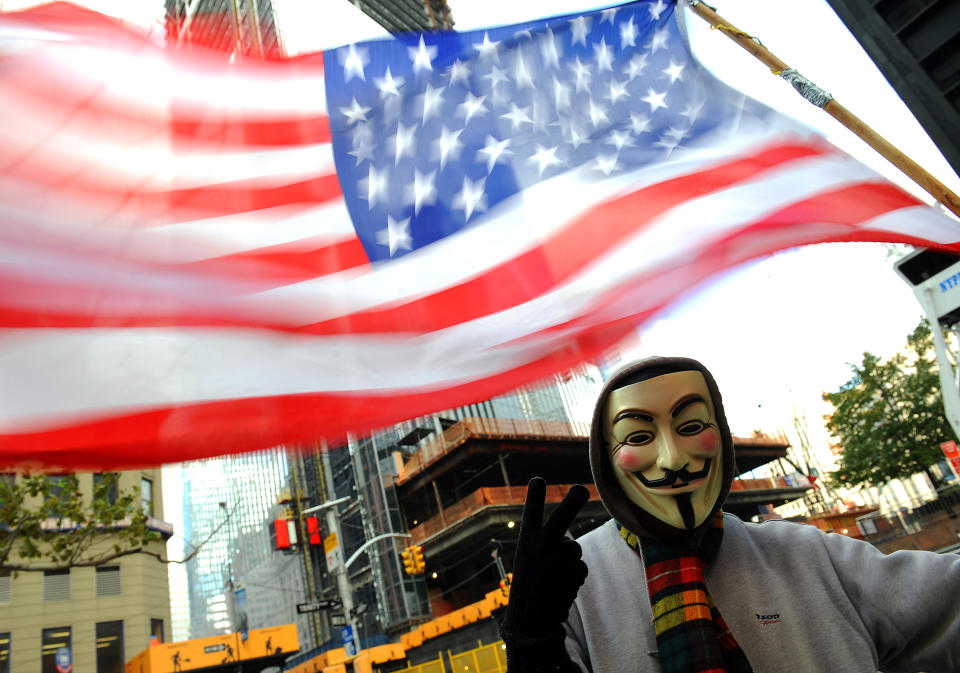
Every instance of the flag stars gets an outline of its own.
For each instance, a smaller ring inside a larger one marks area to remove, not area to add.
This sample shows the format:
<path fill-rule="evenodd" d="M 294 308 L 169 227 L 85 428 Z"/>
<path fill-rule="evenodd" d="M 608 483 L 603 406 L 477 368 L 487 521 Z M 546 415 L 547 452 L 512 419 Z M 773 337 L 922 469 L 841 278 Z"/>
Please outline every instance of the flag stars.
<path fill-rule="evenodd" d="M 644 115 L 634 113 L 630 113 L 631 122 L 630 123 L 631 130 L 635 135 L 639 136 L 640 134 L 648 131 L 651 123 L 651 119 Z"/>
<path fill-rule="evenodd" d="M 470 68 L 466 62 L 458 59 L 453 62 L 448 70 L 449 80 L 448 84 L 452 86 L 458 82 L 462 82 L 466 85 L 469 81 L 470 74 Z"/>
<path fill-rule="evenodd" d="M 583 64 L 578 56 L 575 64 L 570 64 L 576 78 L 576 83 L 575 88 L 577 92 L 584 90 L 588 90 L 590 81 L 592 75 L 589 69 L 589 67 Z"/>
<path fill-rule="evenodd" d="M 613 60 L 613 51 L 612 47 L 607 45 L 604 38 L 601 38 L 600 43 L 593 46 L 594 51 L 597 64 L 598 72 L 611 71 L 613 70 L 612 64 Z"/>
<path fill-rule="evenodd" d="M 558 110 L 569 110 L 571 107 L 571 87 L 556 77 L 554 77 L 554 88 L 555 108 Z"/>
<path fill-rule="evenodd" d="M 377 232 L 376 237 L 378 243 L 388 247 L 390 256 L 393 257 L 397 251 L 402 249 L 408 251 L 412 250 L 412 240 L 409 229 L 411 217 L 400 221 L 395 220 L 388 215 L 387 218 L 387 227 Z"/>
<path fill-rule="evenodd" d="M 555 155 L 559 147 L 546 148 L 541 145 L 537 145 L 538 151 L 527 159 L 528 161 L 537 163 L 539 176 L 541 177 L 546 169 L 561 162 Z"/>
<path fill-rule="evenodd" d="M 419 214 L 422 207 L 426 205 L 432 205 L 436 203 L 437 194 L 436 181 L 436 170 L 429 173 L 422 173 L 417 169 L 415 169 L 413 183 L 407 187 L 407 194 L 408 204 L 412 204 L 414 207 L 415 214 Z"/>
<path fill-rule="evenodd" d="M 373 151 L 374 147 L 372 139 L 372 133 L 368 131 L 364 133 L 358 133 L 354 135 L 352 150 L 346 152 L 350 155 L 355 157 L 355 166 L 359 166 L 364 161 L 372 161 L 374 157 Z"/>
<path fill-rule="evenodd" d="M 491 135 L 487 135 L 484 148 L 478 150 L 478 154 L 485 155 L 487 162 L 487 171 L 488 175 L 492 172 L 494 165 L 498 163 L 505 163 L 506 157 L 512 155 L 512 151 L 506 148 L 510 145 L 510 138 L 499 141 Z"/>
<path fill-rule="evenodd" d="M 487 32 L 485 31 L 483 41 L 479 44 L 475 44 L 473 47 L 481 58 L 495 60 L 498 65 L 500 63 L 499 56 L 499 41 L 491 41 Z"/>
<path fill-rule="evenodd" d="M 534 86 L 532 77 L 523 58 L 522 52 L 517 51 L 514 72 L 514 80 L 517 88 L 526 87 L 534 88 Z"/>
<path fill-rule="evenodd" d="M 593 168 L 604 173 L 604 175 L 609 176 L 612 172 L 618 168 L 618 156 L 615 154 L 611 155 L 598 155 L 593 165 Z"/>
<path fill-rule="evenodd" d="M 658 50 L 666 48 L 669 37 L 669 28 L 664 27 L 655 31 L 654 32 L 649 41 L 645 46 L 650 52 L 652 54 L 656 53 Z"/>
<path fill-rule="evenodd" d="M 487 111 L 484 101 L 487 96 L 476 96 L 471 92 L 467 92 L 464 102 L 457 107 L 457 115 L 465 117 L 465 124 L 469 122 L 474 115 L 481 114 Z"/>
<path fill-rule="evenodd" d="M 621 24 L 620 28 L 621 48 L 636 47 L 637 30 L 632 16 L 627 22 Z"/>
<path fill-rule="evenodd" d="M 513 103 L 510 103 L 511 111 L 508 113 L 501 115 L 501 118 L 509 119 L 511 122 L 511 130 L 515 131 L 519 128 L 521 124 L 526 123 L 533 125 L 533 120 L 529 117 L 530 105 L 522 108 Z"/>
<path fill-rule="evenodd" d="M 491 72 L 483 76 L 485 79 L 489 79 L 491 82 L 491 89 L 495 94 L 497 84 L 502 83 L 509 83 L 509 79 L 506 74 L 506 70 L 494 65 L 491 70 Z"/>
<path fill-rule="evenodd" d="M 624 146 L 635 144 L 629 132 L 625 130 L 613 130 L 606 139 L 606 143 L 615 146 L 618 151 L 622 150 Z"/>
<path fill-rule="evenodd" d="M 414 125 L 407 127 L 398 122 L 396 134 L 393 137 L 393 143 L 395 150 L 395 165 L 397 165 L 403 157 L 408 156 L 412 157 L 414 154 L 414 142 L 416 126 Z"/>
<path fill-rule="evenodd" d="M 377 170 L 372 164 L 369 168 L 368 177 L 359 181 L 360 193 L 360 198 L 365 198 L 368 202 L 368 206 L 370 210 L 379 203 L 386 202 L 388 195 L 388 174 L 387 170 Z M 366 192 L 366 196 L 362 196 L 364 189 Z"/>
<path fill-rule="evenodd" d="M 435 157 L 439 157 L 441 171 L 444 167 L 448 159 L 457 160 L 463 148 L 463 144 L 459 139 L 462 129 L 454 131 L 444 126 L 441 130 L 441 134 L 439 139 L 435 140 L 433 144 Z"/>
<path fill-rule="evenodd" d="M 400 77 L 395 78 L 392 74 L 389 65 L 383 78 L 374 78 L 374 84 L 380 92 L 381 99 L 385 99 L 389 96 L 400 96 L 399 88 L 403 86 L 404 82 L 404 78 Z"/>
<path fill-rule="evenodd" d="M 438 49 L 436 45 L 426 46 L 423 35 L 421 34 L 418 47 L 408 47 L 408 52 L 413 62 L 413 69 L 415 74 L 424 70 L 433 71 L 432 60 L 436 58 Z"/>
<path fill-rule="evenodd" d="M 595 128 L 602 123 L 608 123 L 609 119 L 606 113 L 606 109 L 602 106 L 596 103 L 591 98 L 588 103 L 588 113 L 592 124 Z"/>
<path fill-rule="evenodd" d="M 671 85 L 682 79 L 682 74 L 685 68 L 684 64 L 677 63 L 671 59 L 668 67 L 662 71 L 670 80 Z"/>
<path fill-rule="evenodd" d="M 684 110 L 680 114 L 688 119 L 692 125 L 699 116 L 699 114 L 705 104 L 705 100 L 695 101 L 691 100 L 687 104 Z"/>
<path fill-rule="evenodd" d="M 421 98 L 423 106 L 422 121 L 424 123 L 433 116 L 438 114 L 443 101 L 442 88 L 435 88 L 428 83 Z"/>
<path fill-rule="evenodd" d="M 452 203 L 452 208 L 464 211 L 465 220 L 468 222 L 474 212 L 485 210 L 487 206 L 487 200 L 484 190 L 486 177 L 475 182 L 464 176 L 462 188 L 460 192 L 454 196 Z"/>
<path fill-rule="evenodd" d="M 580 44 L 586 46 L 586 40 L 590 27 L 591 17 L 581 16 L 570 20 L 572 39 L 571 45 Z"/>
<path fill-rule="evenodd" d="M 350 82 L 353 78 L 358 78 L 365 81 L 364 67 L 369 63 L 369 50 L 358 46 L 352 43 L 348 48 L 346 52 L 340 52 L 340 57 L 344 72 L 344 78 L 345 82 Z"/>
<path fill-rule="evenodd" d="M 688 136 L 688 129 L 681 129 L 671 126 L 668 130 L 664 132 L 664 136 L 679 143 Z"/>
<path fill-rule="evenodd" d="M 601 14 L 601 18 L 600 23 L 601 25 L 606 22 L 609 22 L 613 26 L 615 22 L 615 17 L 619 9 L 617 6 L 612 8 L 604 9 Z"/>
<path fill-rule="evenodd" d="M 667 5 L 661 0 L 657 0 L 656 5 L 649 5 L 649 11 L 651 16 L 654 21 L 659 21 L 662 14 L 667 8 Z"/>
<path fill-rule="evenodd" d="M 647 64 L 647 54 L 635 54 L 631 59 L 624 71 L 630 81 L 641 75 L 646 68 Z"/>
<path fill-rule="evenodd" d="M 544 67 L 551 67 L 558 70 L 560 67 L 557 41 L 552 30 L 548 27 L 539 40 L 539 45 Z"/>
<path fill-rule="evenodd" d="M 668 108 L 665 102 L 666 92 L 656 92 L 653 88 L 649 88 L 646 96 L 641 99 L 642 100 L 650 105 L 650 114 L 654 113 L 658 108 Z"/>
<path fill-rule="evenodd" d="M 628 82 L 619 82 L 611 79 L 609 86 L 609 93 L 605 96 L 613 105 L 622 98 L 629 97 L 629 93 L 627 91 Z"/>
<path fill-rule="evenodd" d="M 366 113 L 370 111 L 370 107 L 361 106 L 355 98 L 353 98 L 352 105 L 348 107 L 341 108 L 341 112 L 347 119 L 350 125 L 356 124 L 358 122 L 366 121 Z"/>
<path fill-rule="evenodd" d="M 659 147 L 665 149 L 667 155 L 670 155 L 679 144 L 679 141 L 665 135 L 662 135 L 658 141 L 653 143 L 653 147 Z"/>

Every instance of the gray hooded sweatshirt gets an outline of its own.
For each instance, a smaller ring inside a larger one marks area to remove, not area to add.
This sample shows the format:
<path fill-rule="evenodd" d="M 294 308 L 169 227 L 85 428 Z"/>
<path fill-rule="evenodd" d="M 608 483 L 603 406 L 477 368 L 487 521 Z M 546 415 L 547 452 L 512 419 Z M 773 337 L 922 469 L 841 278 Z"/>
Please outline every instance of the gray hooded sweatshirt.
<path fill-rule="evenodd" d="M 726 514 L 724 536 L 718 555 L 707 568 L 705 578 L 711 596 L 756 673 L 812 672 L 865 673 L 904 671 L 937 672 L 960 671 L 960 556 L 901 550 L 887 556 L 868 543 L 837 534 L 827 534 L 811 526 L 781 521 L 751 524 Z M 595 673 L 660 673 L 656 641 L 642 558 L 622 540 L 615 522 L 610 521 L 579 539 L 589 572 L 565 623 L 568 654 L 584 671 Z M 701 364 L 687 359 L 657 358 L 628 365 L 609 380 L 597 401 L 590 443 L 591 464 L 599 493 L 611 515 L 639 535 L 670 539 L 690 539 L 699 531 L 676 531 L 630 503 L 610 471 L 600 421 L 609 391 L 656 374 L 693 368 L 705 373 L 724 443 L 724 458 L 733 461 L 732 442 L 715 382 Z M 729 491 L 729 483 L 724 484 L 721 501 Z"/>

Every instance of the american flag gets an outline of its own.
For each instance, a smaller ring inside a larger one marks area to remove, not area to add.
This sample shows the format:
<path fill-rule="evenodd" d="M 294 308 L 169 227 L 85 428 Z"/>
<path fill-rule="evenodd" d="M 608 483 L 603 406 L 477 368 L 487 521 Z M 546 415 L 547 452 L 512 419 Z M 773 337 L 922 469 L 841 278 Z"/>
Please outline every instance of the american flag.
<path fill-rule="evenodd" d="M 644 0 L 608 9 L 473 32 L 402 35 L 295 59 L 227 64 L 209 55 L 171 51 L 108 18 L 64 5 L 0 16 L 0 340 L 0 462 L 103 468 L 165 462 L 341 436 L 496 395 L 595 357 L 671 301 L 718 271 L 783 248 L 822 241 L 897 241 L 959 249 L 960 227 L 801 127 L 717 81 L 691 57 L 675 3 Z"/>

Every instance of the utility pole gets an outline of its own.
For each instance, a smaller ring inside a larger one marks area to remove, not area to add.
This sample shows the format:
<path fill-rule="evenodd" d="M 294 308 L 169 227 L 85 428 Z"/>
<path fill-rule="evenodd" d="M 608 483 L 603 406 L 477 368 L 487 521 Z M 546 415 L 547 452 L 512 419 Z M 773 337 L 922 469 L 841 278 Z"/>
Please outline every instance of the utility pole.
<path fill-rule="evenodd" d="M 291 462 L 291 469 L 294 485 L 293 501 L 294 507 L 294 517 L 299 544 L 306 575 L 308 600 L 313 601 L 317 595 L 315 590 L 314 575 L 309 550 L 309 545 L 305 534 L 303 518 L 303 511 L 300 504 L 300 483 L 297 466 L 299 459 L 299 455 L 293 455 Z M 320 645 L 321 632 L 318 615 L 313 612 L 311 623 L 313 627 L 314 642 L 316 646 Z"/>
<path fill-rule="evenodd" d="M 340 563 L 333 568 L 337 588 L 345 618 L 355 638 L 359 639 L 359 633 L 356 628 L 352 590 L 345 561 L 342 557 Z M 318 507 L 310 509 L 316 511 L 322 508 L 326 509 L 327 530 L 336 535 L 338 545 L 343 545 L 343 539 L 336 505 L 349 499 L 345 498 L 330 500 Z M 335 494 L 335 489 L 326 442 L 324 441 L 321 446 L 320 456 L 325 486 L 328 497 Z"/>

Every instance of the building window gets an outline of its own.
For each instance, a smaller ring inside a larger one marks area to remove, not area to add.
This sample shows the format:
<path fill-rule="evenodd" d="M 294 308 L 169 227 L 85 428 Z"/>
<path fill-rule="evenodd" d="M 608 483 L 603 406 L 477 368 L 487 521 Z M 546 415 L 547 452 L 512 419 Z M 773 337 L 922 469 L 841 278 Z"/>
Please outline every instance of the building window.
<path fill-rule="evenodd" d="M 124 673 L 123 633 L 123 620 L 96 623 L 96 673 Z"/>
<path fill-rule="evenodd" d="M 62 570 L 50 570 L 44 571 L 43 582 L 43 601 L 59 601 L 70 600 L 71 594 L 70 569 L 64 569 Z"/>
<path fill-rule="evenodd" d="M 115 596 L 121 594 L 121 574 L 119 566 L 100 566 L 96 568 L 96 597 Z"/>
<path fill-rule="evenodd" d="M 58 662 L 63 669 L 68 661 L 72 663 L 71 627 L 66 626 L 44 629 L 42 633 L 42 660 L 41 673 L 58 673 Z"/>
<path fill-rule="evenodd" d="M 0 605 L 5 604 L 10 604 L 12 601 L 12 578 L 9 571 L 0 571 Z"/>
<path fill-rule="evenodd" d="M 0 673 L 10 673 L 11 669 L 10 664 L 10 632 L 0 633 Z"/>
<path fill-rule="evenodd" d="M 150 625 L 151 627 L 151 640 L 155 640 L 159 643 L 164 643 L 164 624 L 163 619 L 151 619 Z"/>
<path fill-rule="evenodd" d="M 15 484 L 15 474 L 11 473 L 0 473 L 0 507 L 5 503 L 13 489 Z"/>
<path fill-rule="evenodd" d="M 118 497 L 118 484 L 115 478 L 111 483 L 110 483 L 105 495 L 110 505 L 115 505 Z M 117 473 L 96 473 L 93 475 L 94 493 L 106 478 L 116 476 L 118 477 Z"/>
<path fill-rule="evenodd" d="M 48 487 L 48 493 L 44 504 L 47 516 L 58 518 L 62 515 L 62 507 L 61 500 L 64 493 L 66 483 L 70 475 L 66 474 L 55 474 L 46 476 Z"/>
<path fill-rule="evenodd" d="M 149 517 L 154 517 L 153 502 L 153 481 L 147 478 L 142 478 L 141 483 L 141 488 L 142 510 Z"/>

